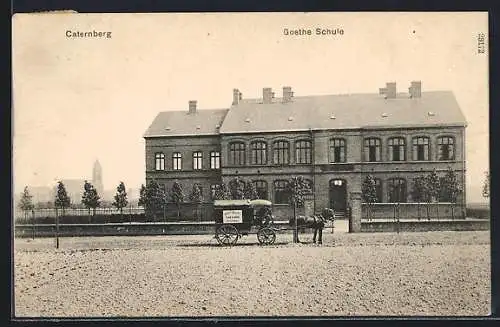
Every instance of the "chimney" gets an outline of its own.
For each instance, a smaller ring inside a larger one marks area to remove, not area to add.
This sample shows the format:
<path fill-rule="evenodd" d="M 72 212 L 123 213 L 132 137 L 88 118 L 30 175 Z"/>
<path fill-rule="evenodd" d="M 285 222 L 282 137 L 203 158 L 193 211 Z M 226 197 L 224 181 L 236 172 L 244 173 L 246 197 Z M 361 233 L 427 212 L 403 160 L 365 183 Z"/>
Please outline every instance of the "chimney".
<path fill-rule="evenodd" d="M 409 89 L 410 98 L 420 98 L 421 96 L 421 81 L 412 81 L 410 86 Z"/>
<path fill-rule="evenodd" d="M 379 94 L 384 94 L 386 99 L 391 98 L 396 98 L 397 91 L 396 90 L 396 83 L 394 82 L 390 82 L 386 83 L 386 88 L 380 88 L 379 90 Z"/>
<path fill-rule="evenodd" d="M 196 109 L 197 103 L 197 101 L 195 100 L 190 100 L 189 103 L 189 114 L 193 114 L 196 113 L 197 107 Z"/>
<path fill-rule="evenodd" d="M 272 103 L 272 99 L 274 98 L 274 93 L 271 88 L 263 88 L 263 102 L 264 104 L 268 104 Z"/>
<path fill-rule="evenodd" d="M 240 100 L 242 100 L 242 94 L 237 88 L 233 89 L 233 101 L 232 105 L 236 105 L 239 104 Z"/>
<path fill-rule="evenodd" d="M 293 94 L 292 89 L 292 88 L 288 86 L 284 86 L 283 89 L 283 103 L 287 103 L 292 101 Z"/>

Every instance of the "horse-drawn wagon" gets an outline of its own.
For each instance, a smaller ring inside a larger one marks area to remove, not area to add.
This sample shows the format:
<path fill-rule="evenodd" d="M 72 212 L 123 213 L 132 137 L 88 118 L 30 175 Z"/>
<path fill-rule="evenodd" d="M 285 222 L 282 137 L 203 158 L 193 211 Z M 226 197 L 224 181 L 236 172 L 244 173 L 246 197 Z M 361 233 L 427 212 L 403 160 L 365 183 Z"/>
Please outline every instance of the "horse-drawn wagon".
<path fill-rule="evenodd" d="M 265 200 L 214 200 L 215 237 L 220 244 L 225 245 L 233 245 L 237 243 L 238 239 L 245 235 L 256 233 L 258 241 L 262 245 L 269 245 L 274 243 L 276 239 L 276 233 L 277 229 L 273 227 L 272 206 L 272 202 Z"/>

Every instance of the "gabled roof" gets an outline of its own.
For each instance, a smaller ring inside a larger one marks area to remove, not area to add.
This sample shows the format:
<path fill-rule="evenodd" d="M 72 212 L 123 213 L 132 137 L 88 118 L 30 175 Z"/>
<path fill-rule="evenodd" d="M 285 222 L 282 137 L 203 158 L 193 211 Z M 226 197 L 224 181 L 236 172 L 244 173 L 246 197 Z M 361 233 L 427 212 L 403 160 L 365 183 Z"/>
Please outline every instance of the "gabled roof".
<path fill-rule="evenodd" d="M 452 92 L 448 91 L 421 92 L 421 98 L 410 98 L 407 94 L 403 95 L 399 94 L 395 99 L 384 99 L 380 94 L 326 95 L 314 96 L 294 97 L 291 103 L 283 103 L 279 101 L 269 104 L 256 103 L 252 101 L 245 101 L 231 108 L 225 118 L 219 133 L 248 133 L 315 130 L 408 127 L 446 125 L 453 125 L 466 126 L 466 121 Z"/>
<path fill-rule="evenodd" d="M 216 109 L 204 110 L 202 109 L 190 114 L 187 110 L 177 111 L 170 111 L 160 112 L 156 117 L 143 136 L 146 138 L 151 137 L 178 136 L 219 135 L 219 129 L 228 111 L 228 109 Z"/>

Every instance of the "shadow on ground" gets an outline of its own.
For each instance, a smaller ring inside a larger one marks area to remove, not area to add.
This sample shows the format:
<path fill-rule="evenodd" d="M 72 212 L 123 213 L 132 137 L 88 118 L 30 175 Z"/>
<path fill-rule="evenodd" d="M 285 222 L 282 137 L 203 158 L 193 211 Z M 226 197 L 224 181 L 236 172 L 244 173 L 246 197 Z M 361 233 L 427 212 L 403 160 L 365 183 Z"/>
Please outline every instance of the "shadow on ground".
<path fill-rule="evenodd" d="M 287 242 L 276 242 L 270 245 L 261 245 L 257 242 L 248 242 L 244 243 L 238 243 L 231 245 L 223 245 L 216 243 L 182 243 L 175 245 L 178 247 L 197 247 L 201 248 L 206 247 L 218 247 L 222 248 L 229 247 L 269 247 L 289 245 L 318 245 L 317 243 L 309 242 L 301 242 L 297 243 Z"/>

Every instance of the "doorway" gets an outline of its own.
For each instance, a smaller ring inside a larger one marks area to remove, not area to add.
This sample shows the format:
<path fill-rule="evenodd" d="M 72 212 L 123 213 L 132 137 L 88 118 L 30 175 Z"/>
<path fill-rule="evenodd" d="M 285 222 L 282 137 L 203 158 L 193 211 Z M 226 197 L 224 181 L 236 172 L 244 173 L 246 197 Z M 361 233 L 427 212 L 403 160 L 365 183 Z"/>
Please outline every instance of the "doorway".
<path fill-rule="evenodd" d="M 329 185 L 329 200 L 330 208 L 333 208 L 336 213 L 342 214 L 346 214 L 347 202 L 347 184 L 345 180 L 341 179 L 331 179 Z"/>

